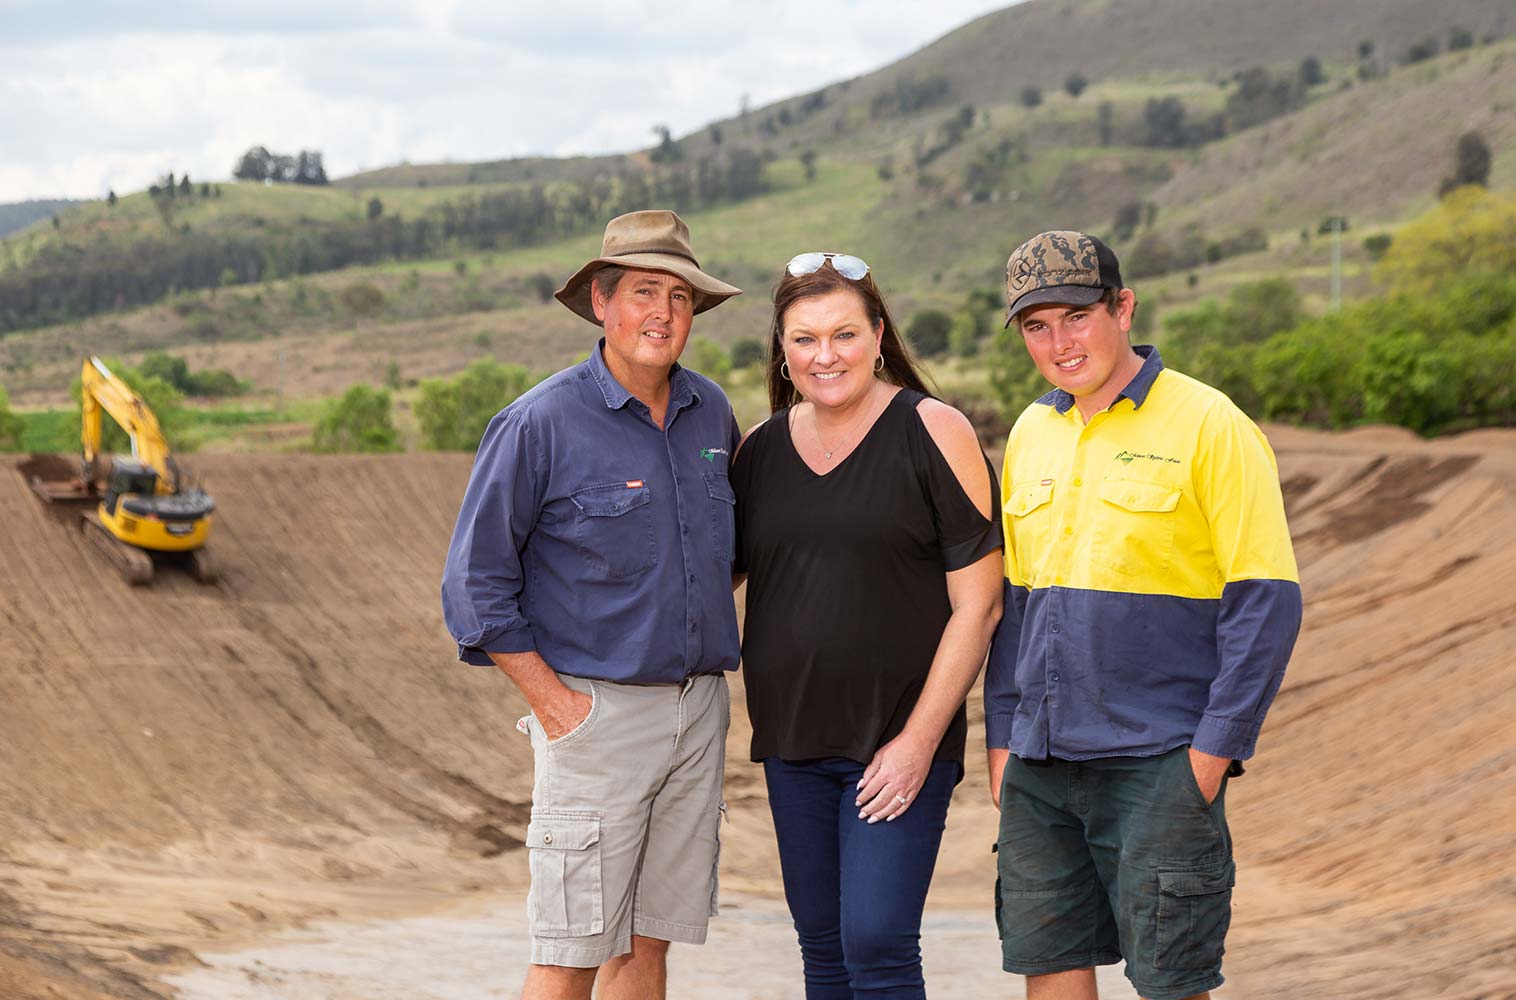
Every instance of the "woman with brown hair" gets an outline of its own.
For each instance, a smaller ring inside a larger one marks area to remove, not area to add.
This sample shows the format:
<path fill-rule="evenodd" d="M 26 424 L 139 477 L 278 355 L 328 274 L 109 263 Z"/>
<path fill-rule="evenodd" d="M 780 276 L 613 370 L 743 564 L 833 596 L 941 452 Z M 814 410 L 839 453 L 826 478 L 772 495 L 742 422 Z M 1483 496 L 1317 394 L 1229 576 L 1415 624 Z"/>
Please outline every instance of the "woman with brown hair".
<path fill-rule="evenodd" d="M 953 788 L 962 777 L 966 724 L 963 699 L 976 678 L 1000 612 L 1003 580 L 998 498 L 993 474 L 966 417 L 930 394 L 864 260 L 844 253 L 805 253 L 792 258 L 775 289 L 768 380 L 773 416 L 748 434 L 733 463 L 731 477 L 738 498 L 738 569 L 748 574 L 743 661 L 755 761 L 763 762 L 788 901 L 802 948 L 808 1000 L 926 997 L 918 947 L 921 916 Z"/>

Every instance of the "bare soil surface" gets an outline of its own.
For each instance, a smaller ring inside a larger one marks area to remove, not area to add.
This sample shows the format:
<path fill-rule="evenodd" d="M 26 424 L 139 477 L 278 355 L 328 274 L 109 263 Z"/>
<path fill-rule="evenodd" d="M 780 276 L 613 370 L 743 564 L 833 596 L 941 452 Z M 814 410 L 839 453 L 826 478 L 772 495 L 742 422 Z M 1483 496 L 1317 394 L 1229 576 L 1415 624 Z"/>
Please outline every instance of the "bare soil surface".
<path fill-rule="evenodd" d="M 17 463 L 0 466 L 0 819 L 0 998 L 159 999 L 240 948 L 270 948 L 281 932 L 408 918 L 451 919 L 517 898 L 525 882 L 523 837 L 531 779 L 529 743 L 513 729 L 525 707 L 502 677 L 455 663 L 436 600 L 442 557 L 470 465 L 464 454 L 345 457 L 200 455 L 191 464 L 219 504 L 212 543 L 223 577 L 210 587 L 170 572 L 145 589 L 130 589 L 28 490 Z M 1484 431 L 1429 443 L 1385 428 L 1336 435 L 1270 428 L 1288 493 L 1307 601 L 1305 631 L 1254 762 L 1228 795 L 1241 866 L 1224 997 L 1516 998 L 1516 485 L 1516 431 Z M 724 829 L 723 886 L 761 906 L 777 898 L 776 858 L 759 772 L 748 762 L 741 706 L 729 741 L 731 825 Z M 933 914 L 988 914 L 995 819 L 976 757 L 955 802 L 933 892 Z M 793 960 L 783 933 L 721 921 L 764 967 Z M 982 724 L 977 693 L 970 698 L 971 723 Z"/>

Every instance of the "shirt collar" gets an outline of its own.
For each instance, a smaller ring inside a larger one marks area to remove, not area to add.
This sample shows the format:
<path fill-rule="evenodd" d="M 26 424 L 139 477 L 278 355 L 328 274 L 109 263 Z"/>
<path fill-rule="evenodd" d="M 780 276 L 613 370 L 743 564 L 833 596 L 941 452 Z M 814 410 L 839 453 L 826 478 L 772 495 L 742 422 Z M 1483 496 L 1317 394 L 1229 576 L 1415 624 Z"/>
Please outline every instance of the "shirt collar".
<path fill-rule="evenodd" d="M 1165 368 L 1157 349 L 1154 345 L 1134 345 L 1133 350 L 1144 359 L 1142 366 L 1112 403 L 1124 398 L 1131 400 L 1136 410 L 1143 405 L 1159 372 Z M 1064 390 L 1055 388 L 1038 399 L 1038 403 L 1051 406 L 1060 414 L 1065 414 L 1074 406 L 1075 398 Z"/>
<path fill-rule="evenodd" d="M 606 405 L 609 409 L 620 409 L 636 397 L 623 387 L 610 371 L 603 358 L 605 339 L 603 336 L 591 352 L 587 362 L 588 370 L 601 391 Z M 670 397 L 669 408 L 671 412 L 699 403 L 700 398 L 687 371 L 675 362 L 670 371 Z"/>

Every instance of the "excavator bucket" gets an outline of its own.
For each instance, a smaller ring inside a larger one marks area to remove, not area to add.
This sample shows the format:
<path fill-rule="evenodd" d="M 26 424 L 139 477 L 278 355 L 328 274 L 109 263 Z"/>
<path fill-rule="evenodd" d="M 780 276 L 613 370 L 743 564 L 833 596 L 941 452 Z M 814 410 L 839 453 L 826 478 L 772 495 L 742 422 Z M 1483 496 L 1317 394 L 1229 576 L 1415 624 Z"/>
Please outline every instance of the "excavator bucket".
<path fill-rule="evenodd" d="M 98 500 L 99 495 L 93 483 L 87 482 L 81 477 L 79 465 L 59 456 L 33 454 L 19 465 L 19 469 L 27 478 L 33 492 L 49 504 L 62 502 Z"/>

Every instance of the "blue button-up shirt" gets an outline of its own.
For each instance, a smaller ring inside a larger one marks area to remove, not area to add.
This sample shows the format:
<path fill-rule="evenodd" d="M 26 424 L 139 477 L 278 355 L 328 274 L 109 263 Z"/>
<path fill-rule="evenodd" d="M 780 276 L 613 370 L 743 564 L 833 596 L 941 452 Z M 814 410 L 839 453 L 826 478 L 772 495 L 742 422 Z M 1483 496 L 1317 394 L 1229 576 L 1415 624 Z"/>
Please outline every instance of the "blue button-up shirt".
<path fill-rule="evenodd" d="M 488 653 L 537 651 L 558 673 L 626 683 L 674 683 L 691 675 L 736 669 L 740 642 L 731 590 L 735 503 L 727 468 L 740 436 L 729 403 L 716 383 L 677 365 L 670 372 L 670 397 L 663 429 L 654 424 L 647 406 L 616 382 L 603 361 L 603 340 L 586 361 L 550 377 L 494 417 L 482 440 L 447 555 L 442 587 L 444 617 L 465 662 L 489 665 Z"/>

